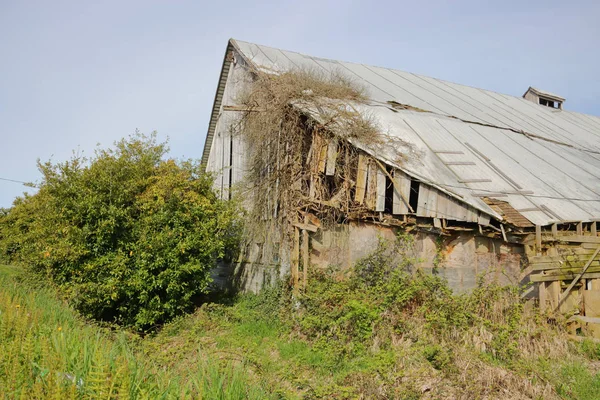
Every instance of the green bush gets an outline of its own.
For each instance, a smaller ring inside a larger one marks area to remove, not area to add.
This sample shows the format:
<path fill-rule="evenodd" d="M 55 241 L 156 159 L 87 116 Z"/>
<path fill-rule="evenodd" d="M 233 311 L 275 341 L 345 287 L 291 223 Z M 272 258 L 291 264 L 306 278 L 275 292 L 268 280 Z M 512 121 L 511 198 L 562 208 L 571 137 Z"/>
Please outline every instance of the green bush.
<path fill-rule="evenodd" d="M 145 330 L 192 309 L 196 298 L 209 290 L 211 279 L 209 273 L 215 262 L 236 239 L 235 211 L 230 204 L 219 201 L 211 189 L 211 178 L 202 173 L 198 164 L 191 161 L 179 162 L 164 158 L 168 150 L 165 143 L 158 143 L 155 134 L 148 136 L 137 134 L 116 144 L 114 149 L 99 149 L 90 160 L 77 155 L 63 163 L 38 163 L 43 178 L 37 193 L 17 199 L 12 208 L 0 214 L 0 255 L 7 262 L 27 265 L 36 273 L 46 276 L 62 288 L 77 309 L 87 316 Z"/>

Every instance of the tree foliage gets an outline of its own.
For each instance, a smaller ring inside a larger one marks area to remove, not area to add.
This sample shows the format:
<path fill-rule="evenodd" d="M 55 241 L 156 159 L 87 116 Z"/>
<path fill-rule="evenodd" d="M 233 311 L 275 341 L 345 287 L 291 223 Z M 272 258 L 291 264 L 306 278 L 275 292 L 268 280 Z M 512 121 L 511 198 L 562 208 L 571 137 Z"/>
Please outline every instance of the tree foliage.
<path fill-rule="evenodd" d="M 37 193 L 18 198 L 11 209 L 0 212 L 0 256 L 7 262 L 24 264 L 58 284 L 77 308 L 89 317 L 116 322 L 144 330 L 191 309 L 197 296 L 207 292 L 211 283 L 210 270 L 235 238 L 235 211 L 231 205 L 219 201 L 211 189 L 211 178 L 202 173 L 197 163 L 190 161 L 181 162 L 164 158 L 168 150 L 165 143 L 158 143 L 155 134 L 148 136 L 138 134 L 115 143 L 115 148 L 97 150 L 91 160 L 78 155 L 63 163 L 37 162 L 43 177 Z"/>

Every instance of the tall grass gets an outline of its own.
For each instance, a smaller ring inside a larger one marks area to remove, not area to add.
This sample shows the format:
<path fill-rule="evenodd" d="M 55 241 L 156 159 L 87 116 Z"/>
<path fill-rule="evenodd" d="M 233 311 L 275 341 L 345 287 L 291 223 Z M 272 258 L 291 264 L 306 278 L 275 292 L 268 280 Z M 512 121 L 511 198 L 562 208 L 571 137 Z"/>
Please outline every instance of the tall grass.
<path fill-rule="evenodd" d="M 199 351 L 194 365 L 184 371 L 175 368 L 171 369 L 154 361 L 148 351 L 144 351 L 144 344 L 142 340 L 123 331 L 112 331 L 89 323 L 79 318 L 76 313 L 58 298 L 51 288 L 35 288 L 21 281 L 18 269 L 12 267 L 0 266 L 0 399 L 238 399 L 263 399 L 269 397 L 262 387 L 252 380 L 244 366 L 207 357 Z"/>

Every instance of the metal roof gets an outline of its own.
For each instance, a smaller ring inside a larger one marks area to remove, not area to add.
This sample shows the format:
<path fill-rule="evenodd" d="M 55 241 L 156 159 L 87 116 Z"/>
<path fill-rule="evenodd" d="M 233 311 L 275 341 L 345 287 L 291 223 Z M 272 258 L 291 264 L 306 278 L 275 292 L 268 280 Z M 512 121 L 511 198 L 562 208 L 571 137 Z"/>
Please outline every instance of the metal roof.
<path fill-rule="evenodd" d="M 563 221 L 588 221 L 600 218 L 600 117 L 541 106 L 522 98 L 457 84 L 397 70 L 319 58 L 240 41 L 231 40 L 232 44 L 250 64 L 263 71 L 275 73 L 297 68 L 342 74 L 364 87 L 371 103 L 357 106 L 360 110 L 373 115 L 387 134 L 410 144 L 415 152 L 401 163 L 396 162 L 405 149 L 392 145 L 383 150 L 364 148 L 382 160 L 401 169 L 419 179 L 452 193 L 463 201 L 495 216 L 499 215 L 482 200 L 482 196 L 501 198 L 535 224 L 543 225 Z M 407 105 L 426 112 L 394 109 L 389 101 Z"/>

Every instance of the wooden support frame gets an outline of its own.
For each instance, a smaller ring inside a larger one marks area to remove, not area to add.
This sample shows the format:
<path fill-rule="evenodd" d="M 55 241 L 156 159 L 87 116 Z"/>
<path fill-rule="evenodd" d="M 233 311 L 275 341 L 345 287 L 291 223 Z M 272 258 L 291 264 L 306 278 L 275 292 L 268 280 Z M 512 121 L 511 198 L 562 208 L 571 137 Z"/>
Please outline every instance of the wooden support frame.
<path fill-rule="evenodd" d="M 555 309 L 556 309 L 561 306 L 560 305 L 568 296 L 573 287 L 574 287 L 584 274 L 591 264 L 592 262 L 600 252 L 600 246 L 598 246 L 598 247 L 592 256 L 583 268 L 581 272 L 571 283 L 560 297 L 557 305 Z"/>

